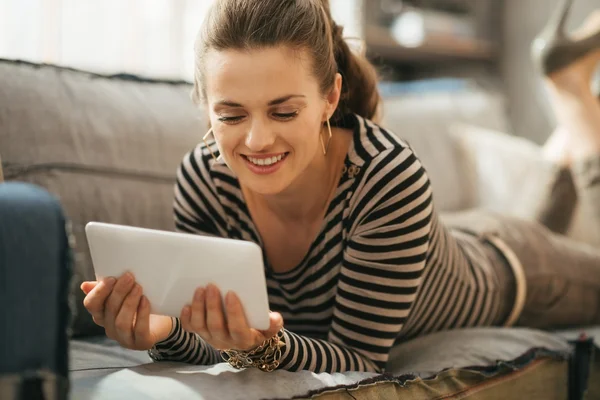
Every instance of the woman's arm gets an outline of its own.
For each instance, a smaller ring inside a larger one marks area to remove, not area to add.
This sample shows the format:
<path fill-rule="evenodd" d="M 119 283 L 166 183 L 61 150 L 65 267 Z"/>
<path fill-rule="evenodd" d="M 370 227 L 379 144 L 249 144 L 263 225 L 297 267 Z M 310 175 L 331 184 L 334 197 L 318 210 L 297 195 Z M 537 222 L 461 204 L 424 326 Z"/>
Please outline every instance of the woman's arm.
<path fill-rule="evenodd" d="M 156 344 L 149 352 L 150 357 L 156 361 L 176 361 L 199 365 L 213 365 L 223 361 L 218 350 L 215 349 L 207 343 L 197 334 L 187 332 L 182 329 L 179 318 L 173 318 L 173 328 L 168 338 L 163 341 Z"/>

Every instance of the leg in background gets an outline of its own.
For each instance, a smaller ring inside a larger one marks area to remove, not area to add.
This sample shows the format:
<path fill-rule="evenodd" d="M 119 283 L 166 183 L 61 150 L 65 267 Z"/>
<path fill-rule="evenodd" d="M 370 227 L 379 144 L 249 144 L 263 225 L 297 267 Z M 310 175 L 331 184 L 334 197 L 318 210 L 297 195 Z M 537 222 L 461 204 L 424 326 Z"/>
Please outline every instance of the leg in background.
<path fill-rule="evenodd" d="M 524 282 L 526 289 L 524 306 L 516 325 L 545 329 L 600 324 L 600 248 L 564 237 L 535 222 L 500 215 L 483 210 L 473 210 L 454 215 L 450 226 L 471 232 L 485 240 L 499 239 L 514 254 L 524 273 Z M 513 286 L 516 282 L 512 279 L 499 284 Z M 498 263 L 497 268 L 504 270 L 506 265 Z M 506 275 L 499 272 L 498 277 Z"/>
<path fill-rule="evenodd" d="M 600 100 L 596 94 L 592 92 L 591 83 L 595 70 L 600 66 L 600 46 L 589 41 L 589 38 L 600 38 L 600 9 L 588 17 L 581 28 L 572 34 L 573 41 L 571 47 L 583 44 L 586 40 L 596 46 L 560 69 L 554 70 L 546 76 L 546 83 L 550 96 L 551 103 L 559 125 L 544 147 L 543 154 L 547 160 L 561 167 L 570 169 L 572 181 L 568 182 L 569 174 L 563 172 L 563 177 L 558 180 L 562 186 L 555 191 L 556 197 L 550 196 L 547 208 L 550 212 L 542 215 L 540 221 L 555 231 L 561 233 L 545 222 L 555 216 L 559 222 L 564 221 L 564 215 L 568 210 L 565 206 L 570 195 L 567 190 L 574 190 L 577 194 L 577 200 L 579 211 L 589 223 L 586 242 L 600 246 Z M 564 20 L 569 8 L 565 8 Z"/>
<path fill-rule="evenodd" d="M 21 377 L 12 389 L 21 398 L 36 396 L 35 391 L 53 394 L 49 398 L 66 398 L 68 387 L 68 329 L 70 314 L 68 298 L 71 274 L 71 254 L 64 216 L 58 201 L 42 189 L 33 185 L 18 183 L 2 183 L 0 187 L 0 305 L 0 373 L 0 377 Z M 5 381 L 3 390 L 10 390 Z"/>

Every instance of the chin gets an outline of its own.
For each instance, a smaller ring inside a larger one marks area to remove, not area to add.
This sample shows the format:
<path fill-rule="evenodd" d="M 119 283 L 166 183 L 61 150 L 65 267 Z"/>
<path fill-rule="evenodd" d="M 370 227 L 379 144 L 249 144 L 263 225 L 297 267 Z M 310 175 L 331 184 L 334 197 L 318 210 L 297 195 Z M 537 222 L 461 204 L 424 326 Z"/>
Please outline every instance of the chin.
<path fill-rule="evenodd" d="M 275 177 L 254 177 L 248 174 L 244 174 L 244 176 L 240 176 L 240 183 L 253 192 L 264 196 L 275 195 L 279 194 L 285 191 L 289 186 L 291 182 L 286 179 L 279 179 Z"/>

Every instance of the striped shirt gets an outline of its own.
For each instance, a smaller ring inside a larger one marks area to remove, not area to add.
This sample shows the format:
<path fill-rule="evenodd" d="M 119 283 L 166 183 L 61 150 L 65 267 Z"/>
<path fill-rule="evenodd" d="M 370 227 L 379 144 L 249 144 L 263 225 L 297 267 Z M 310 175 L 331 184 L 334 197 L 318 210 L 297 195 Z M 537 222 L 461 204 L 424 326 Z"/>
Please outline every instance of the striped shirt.
<path fill-rule="evenodd" d="M 367 371 L 384 372 L 392 345 L 418 335 L 450 328 L 502 323 L 501 308 L 498 299 L 498 285 L 484 245 L 472 235 L 448 229 L 439 221 L 432 198 L 432 188 L 425 169 L 411 148 L 406 142 L 372 122 L 355 115 L 349 115 L 342 126 L 353 130 L 353 137 L 336 193 L 328 208 L 322 228 L 303 260 L 289 272 L 275 273 L 264 260 L 270 308 L 283 314 L 285 347 L 279 368 L 291 371 L 306 370 L 317 372 Z M 174 205 L 176 227 L 179 231 L 252 241 L 262 246 L 261 239 L 248 211 L 238 181 L 231 170 L 222 161 L 214 161 L 207 147 L 202 143 L 185 157 L 178 172 Z M 183 331 L 177 319 L 170 337 L 155 346 L 151 354 L 155 360 L 173 360 L 206 365 L 221 362 L 220 354 L 197 335 Z"/>

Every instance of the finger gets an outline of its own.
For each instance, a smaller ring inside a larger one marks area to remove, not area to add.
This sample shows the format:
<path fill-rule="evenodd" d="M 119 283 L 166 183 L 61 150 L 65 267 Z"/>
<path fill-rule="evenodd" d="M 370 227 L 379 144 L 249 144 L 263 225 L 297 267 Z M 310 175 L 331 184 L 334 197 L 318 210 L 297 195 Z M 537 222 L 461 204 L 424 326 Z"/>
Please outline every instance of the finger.
<path fill-rule="evenodd" d="M 231 347 L 242 350 L 247 350 L 256 346 L 257 344 L 253 342 L 253 337 L 252 332 L 248 324 L 243 307 L 239 298 L 235 293 L 230 291 L 225 295 L 225 304 L 227 312 L 226 320 L 229 333 L 234 345 Z"/>
<path fill-rule="evenodd" d="M 83 281 L 80 287 L 81 289 L 86 295 L 100 283 L 97 281 Z"/>
<path fill-rule="evenodd" d="M 206 324 L 209 335 L 218 341 L 227 342 L 230 340 L 230 336 L 228 332 L 223 311 L 221 295 L 217 287 L 211 284 L 207 286 L 206 295 Z"/>
<path fill-rule="evenodd" d="M 104 311 L 104 325 L 108 336 L 116 340 L 115 320 L 121 308 L 126 297 L 133 288 L 135 283 L 132 273 L 126 273 L 117 280 L 111 294 L 106 302 L 106 307 Z"/>
<path fill-rule="evenodd" d="M 181 326 L 184 331 L 198 333 L 193 328 L 191 322 L 191 313 L 192 315 L 191 306 L 189 305 L 185 305 L 187 306 L 184 306 L 181 312 L 180 319 Z"/>
<path fill-rule="evenodd" d="M 206 290 L 203 288 L 198 288 L 195 293 L 192 303 L 190 311 L 190 322 L 191 330 L 196 333 L 200 334 L 205 340 L 210 340 L 211 338 L 210 334 L 207 329 L 206 316 Z"/>
<path fill-rule="evenodd" d="M 147 298 L 142 295 L 138 306 L 137 311 L 133 336 L 134 344 L 135 349 L 144 350 L 150 348 L 153 344 L 150 335 L 150 304 Z"/>
<path fill-rule="evenodd" d="M 92 316 L 95 322 L 100 325 L 103 326 L 105 304 L 117 280 L 113 278 L 107 278 L 107 279 L 100 281 L 86 296 L 83 301 L 84 306 Z"/>
<path fill-rule="evenodd" d="M 111 292 L 117 280 L 113 278 L 108 278 L 101 281 L 93 288 L 89 291 L 83 301 L 84 305 L 91 313 L 102 312 L 104 308 L 104 302 Z"/>
<path fill-rule="evenodd" d="M 136 283 L 124 300 L 115 320 L 115 333 L 116 333 L 120 343 L 126 345 L 126 347 L 132 347 L 134 343 L 134 335 L 133 331 L 135 314 L 138 308 L 142 294 L 142 287 Z"/>

